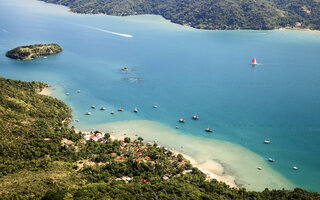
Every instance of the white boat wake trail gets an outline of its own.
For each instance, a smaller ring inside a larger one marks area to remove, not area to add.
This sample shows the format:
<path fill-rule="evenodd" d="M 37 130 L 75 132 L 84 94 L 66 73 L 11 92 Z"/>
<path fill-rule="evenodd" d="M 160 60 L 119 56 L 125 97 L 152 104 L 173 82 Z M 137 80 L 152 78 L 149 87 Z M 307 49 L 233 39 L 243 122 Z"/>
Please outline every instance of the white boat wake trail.
<path fill-rule="evenodd" d="M 85 27 L 86 27 L 90 29 L 96 30 L 107 33 L 120 36 L 124 37 L 128 37 L 129 38 L 133 37 L 132 35 L 120 33 L 115 32 L 99 28 L 86 25 L 79 25 Z"/>

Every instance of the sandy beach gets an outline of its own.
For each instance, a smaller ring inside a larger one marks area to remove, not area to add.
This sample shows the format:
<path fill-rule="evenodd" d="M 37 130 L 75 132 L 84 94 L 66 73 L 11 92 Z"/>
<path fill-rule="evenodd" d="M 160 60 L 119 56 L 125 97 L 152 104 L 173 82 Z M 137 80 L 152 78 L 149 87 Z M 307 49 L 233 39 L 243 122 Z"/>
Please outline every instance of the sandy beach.
<path fill-rule="evenodd" d="M 49 86 L 45 88 L 40 92 L 39 93 L 39 94 L 44 95 L 50 96 L 52 93 L 52 87 L 50 84 Z"/>
<path fill-rule="evenodd" d="M 95 124 L 85 125 L 80 123 L 72 124 L 78 129 L 85 131 L 91 131 L 94 126 L 96 130 L 110 133 L 115 139 L 124 139 L 124 137 L 129 137 L 133 139 L 140 137 L 144 138 L 144 142 L 152 142 L 157 141 L 158 145 L 163 146 L 169 149 L 183 154 L 185 158 L 191 161 L 193 165 L 206 171 L 214 176 L 219 181 L 225 182 L 232 187 L 244 187 L 248 190 L 261 191 L 266 188 L 273 189 L 283 189 L 281 188 L 291 189 L 295 187 L 291 182 L 270 167 L 266 160 L 254 153 L 238 145 L 232 143 L 216 140 L 180 133 L 174 129 L 157 122 L 145 120 L 134 120 L 132 121 L 124 121 L 102 124 Z M 263 170 L 257 170 L 259 166 Z"/>
<path fill-rule="evenodd" d="M 173 149 L 172 152 L 183 155 L 185 159 L 189 160 L 192 165 L 202 170 L 211 177 L 215 177 L 216 181 L 223 182 L 227 184 L 231 187 L 238 188 L 238 187 L 235 182 L 235 177 L 233 177 L 229 175 L 225 175 L 224 172 L 224 167 L 217 161 L 211 160 L 207 160 L 201 163 L 191 156 L 178 151 Z M 120 136 L 114 132 L 117 136 L 113 135 L 113 134 L 109 136 L 112 140 L 116 139 L 121 140 L 123 140 L 125 136 Z M 85 131 L 80 131 L 85 134 L 89 134 L 91 132 Z M 75 130 L 78 132 L 81 130 Z"/>

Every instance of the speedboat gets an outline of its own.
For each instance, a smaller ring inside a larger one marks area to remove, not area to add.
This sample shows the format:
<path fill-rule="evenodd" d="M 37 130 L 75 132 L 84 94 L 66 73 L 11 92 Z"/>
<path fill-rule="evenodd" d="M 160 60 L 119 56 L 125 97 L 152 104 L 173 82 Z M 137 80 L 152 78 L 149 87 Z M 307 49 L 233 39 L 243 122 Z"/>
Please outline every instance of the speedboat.
<path fill-rule="evenodd" d="M 196 115 L 195 114 L 192 118 L 192 119 L 197 120 L 200 118 Z"/>
<path fill-rule="evenodd" d="M 204 130 L 207 132 L 212 132 L 211 127 L 210 129 L 209 127 Z"/>
<path fill-rule="evenodd" d="M 271 141 L 268 139 L 269 140 L 265 140 L 264 143 L 266 144 L 270 144 Z"/>
<path fill-rule="evenodd" d="M 262 170 L 262 168 L 260 167 L 256 168 L 259 170 Z"/>
<path fill-rule="evenodd" d="M 127 71 L 129 69 L 126 67 L 124 67 L 120 70 L 123 71 Z"/>
<path fill-rule="evenodd" d="M 293 165 L 293 170 L 298 170 L 298 167 L 294 166 Z"/>
<path fill-rule="evenodd" d="M 180 118 L 179 121 L 180 123 L 184 123 L 186 121 L 182 118 Z"/>
<path fill-rule="evenodd" d="M 136 107 L 134 110 L 135 113 L 138 113 L 138 109 Z"/>
<path fill-rule="evenodd" d="M 157 105 L 153 105 L 153 108 L 158 108 L 158 106 Z"/>
<path fill-rule="evenodd" d="M 91 112 L 87 112 L 84 114 L 88 115 L 91 115 Z"/>
<path fill-rule="evenodd" d="M 270 162 L 274 162 L 276 161 L 272 158 L 269 158 L 268 161 Z"/>

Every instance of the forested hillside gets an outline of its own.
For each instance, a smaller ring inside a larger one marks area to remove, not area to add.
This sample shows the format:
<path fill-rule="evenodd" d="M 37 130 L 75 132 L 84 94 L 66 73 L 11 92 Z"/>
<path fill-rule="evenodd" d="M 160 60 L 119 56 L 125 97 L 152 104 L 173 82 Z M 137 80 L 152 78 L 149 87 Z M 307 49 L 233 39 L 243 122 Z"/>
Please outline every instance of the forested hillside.
<path fill-rule="evenodd" d="M 70 7 L 73 12 L 82 13 L 98 14 L 99 13 L 122 16 L 128 15 L 147 14 L 157 14 L 178 24 L 187 25 L 197 28 L 206 29 L 217 29 L 221 30 L 230 29 L 273 29 L 282 27 L 291 28 L 307 28 L 320 30 L 320 0 L 40 0 L 50 3 L 54 3 L 64 5 Z"/>
<path fill-rule="evenodd" d="M 76 133 L 73 128 L 68 127 L 70 120 L 70 109 L 62 102 L 54 98 L 38 94 L 36 94 L 48 85 L 43 83 L 18 81 L 0 78 L 0 199 L 134 199 L 195 199 L 320 199 L 320 194 L 313 192 L 308 192 L 301 189 L 289 190 L 266 190 L 262 192 L 248 192 L 244 189 L 233 189 L 223 183 L 219 183 L 215 180 L 210 181 L 187 161 L 180 154 L 176 155 L 163 147 L 158 147 L 156 143 L 144 143 L 142 138 L 133 141 L 129 138 L 125 138 L 124 141 L 112 139 L 108 133 L 93 132 L 89 133 Z"/>

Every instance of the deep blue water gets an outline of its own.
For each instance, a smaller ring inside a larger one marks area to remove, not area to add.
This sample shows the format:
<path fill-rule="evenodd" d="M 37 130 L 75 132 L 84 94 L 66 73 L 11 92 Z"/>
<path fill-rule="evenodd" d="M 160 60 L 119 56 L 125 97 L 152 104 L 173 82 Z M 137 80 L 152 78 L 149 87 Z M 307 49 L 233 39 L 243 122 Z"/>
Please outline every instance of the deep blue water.
<path fill-rule="evenodd" d="M 308 190 L 320 191 L 320 158 L 320 65 L 320 33 L 313 33 L 298 31 L 201 31 L 173 24 L 157 16 L 145 16 L 123 17 L 78 15 L 67 13 L 65 8 L 29 0 L 1 0 L 0 7 L 0 75 L 8 78 L 43 81 L 63 88 L 64 92 L 71 94 L 63 100 L 73 108 L 73 116 L 83 123 L 103 123 L 121 120 L 140 119 L 154 120 L 174 128 L 177 124 L 177 120 L 182 117 L 186 119 L 186 124 L 179 124 L 181 132 L 219 139 L 239 144 L 257 153 L 265 158 L 273 157 L 277 160 L 271 166 L 297 185 Z M 20 45 L 53 42 L 60 44 L 64 49 L 63 53 L 30 61 L 17 61 L 5 57 L 6 51 Z M 95 110 L 91 116 L 84 116 L 85 111 L 90 111 L 91 104 L 108 107 L 106 111 Z M 129 38 L 104 32 L 95 28 L 133 35 Z M 112 116 L 108 113 L 121 105 L 126 111 Z M 253 68 L 249 63 L 254 56 L 261 64 Z M 124 65 L 135 70 L 127 73 L 119 72 Z M 214 130 L 214 134 L 208 134 L 203 131 L 208 125 Z M 199 115 L 200 120 L 194 121 L 190 118 L 195 114 Z M 268 138 L 272 140 L 270 145 L 264 145 L 263 141 Z M 138 114 L 131 113 L 136 106 L 140 110 Z M 299 167 L 298 171 L 291 170 L 294 165 Z M 159 109 L 152 108 L 152 104 L 157 104 Z M 81 94 L 76 93 L 76 89 L 81 89 Z"/>

